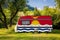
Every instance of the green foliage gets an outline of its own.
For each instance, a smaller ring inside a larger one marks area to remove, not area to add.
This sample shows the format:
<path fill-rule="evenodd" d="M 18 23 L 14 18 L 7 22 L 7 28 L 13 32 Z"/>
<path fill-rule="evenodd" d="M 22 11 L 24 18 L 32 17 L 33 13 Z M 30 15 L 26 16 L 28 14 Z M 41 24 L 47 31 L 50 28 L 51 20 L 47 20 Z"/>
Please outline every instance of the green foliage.
<path fill-rule="evenodd" d="M 34 8 L 34 16 L 40 16 L 41 15 L 38 9 L 37 11 L 37 8 Z"/>
<path fill-rule="evenodd" d="M 17 14 L 18 12 L 23 10 L 25 8 L 26 4 L 26 0 L 0 0 L 0 21 L 4 24 L 6 25 L 3 25 L 7 27 L 9 24 L 16 23 L 17 21 L 18 15 Z M 7 7 L 6 8 L 6 6 L 7 6 Z M 13 22 L 12 23 L 12 21 L 13 21 Z M 8 25 L 7 26 L 7 24 L 8 24 Z"/>
<path fill-rule="evenodd" d="M 55 0 L 57 8 L 59 8 L 60 10 L 60 0 Z"/>
<path fill-rule="evenodd" d="M 26 0 L 15 0 L 10 2 L 9 0 L 9 4 L 8 2 L 10 10 L 13 12 L 17 11 L 15 10 L 17 9 L 21 10 L 19 11 L 23 10 L 26 4 Z"/>
<path fill-rule="evenodd" d="M 2 27 L 2 23 L 0 23 L 0 29 Z"/>
<path fill-rule="evenodd" d="M 23 11 L 26 16 L 27 14 L 28 16 L 27 11 L 29 11 L 28 7 L 25 7 L 23 10 Z"/>
<path fill-rule="evenodd" d="M 34 16 L 34 12 L 32 11 L 26 11 L 26 15 L 29 15 Z"/>
<path fill-rule="evenodd" d="M 0 0 L 0 4 L 5 4 L 3 3 L 7 0 Z"/>
<path fill-rule="evenodd" d="M 0 11 L 0 18 L 2 18 L 2 15 Z"/>

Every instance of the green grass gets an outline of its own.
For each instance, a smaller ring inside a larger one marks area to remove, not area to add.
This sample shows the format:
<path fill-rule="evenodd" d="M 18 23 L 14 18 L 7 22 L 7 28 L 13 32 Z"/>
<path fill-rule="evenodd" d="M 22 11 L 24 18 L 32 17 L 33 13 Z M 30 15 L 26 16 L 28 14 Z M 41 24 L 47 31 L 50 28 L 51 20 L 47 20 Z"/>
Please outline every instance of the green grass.
<path fill-rule="evenodd" d="M 0 40 L 60 40 L 60 30 L 54 30 L 50 33 L 15 33 L 13 27 L 12 28 L 6 29 L 0 29 Z"/>
<path fill-rule="evenodd" d="M 60 34 L 53 34 L 49 33 L 51 34 L 45 33 L 38 33 L 40 34 L 36 33 L 16 33 L 14 34 L 8 34 L 0 35 L 0 40 L 60 40 Z"/>

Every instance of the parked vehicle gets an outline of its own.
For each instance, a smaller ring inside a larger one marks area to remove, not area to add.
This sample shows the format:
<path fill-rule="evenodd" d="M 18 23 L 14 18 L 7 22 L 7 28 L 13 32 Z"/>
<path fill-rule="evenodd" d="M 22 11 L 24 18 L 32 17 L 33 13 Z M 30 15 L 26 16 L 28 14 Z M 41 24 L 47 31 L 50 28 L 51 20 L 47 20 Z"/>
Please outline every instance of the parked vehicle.
<path fill-rule="evenodd" d="M 34 31 L 41 32 L 51 32 L 52 30 L 52 20 L 51 16 L 24 16 L 20 17 L 17 24 L 15 28 L 15 32 L 36 32 Z"/>

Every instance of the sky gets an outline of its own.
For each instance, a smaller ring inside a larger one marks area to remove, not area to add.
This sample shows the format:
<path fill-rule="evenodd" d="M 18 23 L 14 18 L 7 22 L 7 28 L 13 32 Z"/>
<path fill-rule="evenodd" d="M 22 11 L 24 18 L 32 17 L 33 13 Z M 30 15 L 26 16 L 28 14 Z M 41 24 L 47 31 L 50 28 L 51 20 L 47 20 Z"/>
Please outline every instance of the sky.
<path fill-rule="evenodd" d="M 33 7 L 36 7 L 38 9 L 43 9 L 45 7 L 43 6 L 48 6 L 52 8 L 55 7 L 55 1 L 53 0 L 28 0 L 28 3 L 27 4 Z"/>

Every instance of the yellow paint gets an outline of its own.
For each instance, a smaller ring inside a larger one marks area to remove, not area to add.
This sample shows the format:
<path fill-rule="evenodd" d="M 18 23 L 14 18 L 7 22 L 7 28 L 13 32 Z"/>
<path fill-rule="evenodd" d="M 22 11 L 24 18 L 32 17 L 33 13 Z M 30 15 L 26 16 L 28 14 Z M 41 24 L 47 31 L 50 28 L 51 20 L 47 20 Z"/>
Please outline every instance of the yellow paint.
<path fill-rule="evenodd" d="M 34 25 L 39 25 L 39 21 L 37 20 L 33 20 L 31 24 Z"/>

